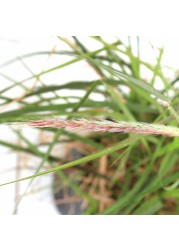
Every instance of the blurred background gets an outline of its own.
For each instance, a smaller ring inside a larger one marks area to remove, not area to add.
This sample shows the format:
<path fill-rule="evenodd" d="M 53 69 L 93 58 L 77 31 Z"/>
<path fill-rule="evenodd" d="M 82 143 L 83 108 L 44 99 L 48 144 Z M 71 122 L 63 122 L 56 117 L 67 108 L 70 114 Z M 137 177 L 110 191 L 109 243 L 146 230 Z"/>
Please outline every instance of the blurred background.
<path fill-rule="evenodd" d="M 1 123 L 0 142 L 0 184 L 26 177 L 51 168 L 80 158 L 112 145 L 129 137 L 122 135 L 117 136 L 109 134 L 69 132 L 65 130 L 49 129 L 33 129 L 19 126 L 20 122 L 24 120 L 55 117 L 68 118 L 92 118 L 112 120 L 129 120 L 134 119 L 138 121 L 151 122 L 168 118 L 170 114 L 166 112 L 167 106 L 160 100 L 155 103 L 153 98 L 123 82 L 110 72 L 104 72 L 93 60 L 100 61 L 107 65 L 133 77 L 147 82 L 174 100 L 177 107 L 179 63 L 179 37 L 81 37 L 74 37 L 0 37 L 0 51 L 1 55 L 0 64 L 0 119 Z M 65 214 L 96 214 L 100 213 L 111 214 L 178 214 L 179 197 L 177 187 L 178 176 L 172 178 L 178 169 L 177 149 L 179 142 L 175 139 L 168 140 L 161 137 L 152 136 L 138 144 L 128 146 L 130 150 L 117 151 L 108 157 L 103 156 L 98 160 L 93 160 L 57 173 L 52 173 L 28 180 L 0 187 L 0 214 L 38 215 Z M 148 170 L 147 177 L 136 192 L 135 187 L 147 168 L 151 163 L 153 168 Z M 167 185 L 175 184 L 175 189 L 165 189 L 162 183 L 164 177 L 171 177 L 171 181 L 166 181 Z M 142 190 L 149 187 L 151 191 L 142 196 Z M 157 149 L 159 153 L 154 160 L 151 156 Z M 167 143 L 173 148 L 173 152 L 168 153 Z M 121 205 L 119 201 L 121 197 L 127 200 Z M 10 122 L 18 122 L 16 126 L 9 126 Z M 132 196 L 133 201 L 128 202 L 128 194 Z M 155 190 L 151 188 L 157 183 L 160 185 Z M 83 57 L 85 53 L 89 55 L 87 59 Z M 156 177 L 160 171 L 161 176 Z M 169 164 L 171 157 L 173 161 Z M 176 127 L 176 123 L 171 121 Z"/>

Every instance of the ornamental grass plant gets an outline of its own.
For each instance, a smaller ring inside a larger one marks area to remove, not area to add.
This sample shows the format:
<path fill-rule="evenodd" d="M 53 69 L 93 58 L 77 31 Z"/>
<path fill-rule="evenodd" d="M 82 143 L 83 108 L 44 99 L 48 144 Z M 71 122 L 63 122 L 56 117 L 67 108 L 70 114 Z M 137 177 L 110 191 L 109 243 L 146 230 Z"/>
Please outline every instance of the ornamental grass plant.
<path fill-rule="evenodd" d="M 114 37 L 114 41 L 110 42 L 102 37 L 98 36 L 83 38 L 74 36 L 69 38 L 57 37 L 55 42 L 66 45 L 65 51 L 55 47 L 48 51 L 40 51 L 19 56 L 0 64 L 0 74 L 2 83 L 0 89 L 0 120 L 1 124 L 9 127 L 16 138 L 15 142 L 0 139 L 0 145 L 29 157 L 31 161 L 38 158 L 38 164 L 32 167 L 32 173 L 28 174 L 21 169 L 21 175 L 16 175 L 16 179 L 1 181 L 0 186 L 23 182 L 27 183 L 26 189 L 19 195 L 14 208 L 14 213 L 17 212 L 23 198 L 28 195 L 36 179 L 43 178 L 49 174 L 53 174 L 53 182 L 51 186 L 42 188 L 52 188 L 54 196 L 54 201 L 64 214 L 118 214 L 122 215 L 165 214 L 179 214 L 179 158 L 178 154 L 179 142 L 179 119 L 178 76 L 177 69 L 168 68 L 171 77 L 166 76 L 166 67 L 161 63 L 166 49 L 150 47 L 155 51 L 155 62 L 144 61 L 141 52 L 141 39 L 137 37 L 122 39 Z M 32 58 L 38 62 L 39 58 L 45 58 L 46 62 L 55 59 L 58 63 L 51 67 L 42 65 L 42 71 L 32 69 L 29 65 Z M 25 79 L 14 79 L 7 69 L 21 65 L 21 69 L 29 73 Z M 85 79 L 81 62 L 94 74 L 94 80 Z M 75 79 L 71 67 L 76 65 L 81 75 L 81 79 Z M 29 134 L 23 131 L 37 131 L 38 140 L 34 141 Z M 66 80 L 61 80 L 61 72 L 66 72 Z M 97 47 L 93 50 L 89 47 L 90 41 Z M 32 163 L 27 162 L 23 169 L 28 169 Z M 17 89 L 17 95 L 12 96 L 11 92 Z M 54 150 L 58 146 L 58 151 Z"/>

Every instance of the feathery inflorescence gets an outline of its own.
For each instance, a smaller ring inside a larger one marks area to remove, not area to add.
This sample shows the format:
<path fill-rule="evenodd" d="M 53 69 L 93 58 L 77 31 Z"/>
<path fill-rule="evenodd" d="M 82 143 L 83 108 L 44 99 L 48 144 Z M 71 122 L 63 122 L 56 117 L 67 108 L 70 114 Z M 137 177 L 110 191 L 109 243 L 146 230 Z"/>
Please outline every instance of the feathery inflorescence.
<path fill-rule="evenodd" d="M 63 120 L 58 118 L 55 118 L 51 119 L 44 119 L 32 121 L 24 122 L 20 124 L 24 126 L 35 127 L 45 127 L 64 128 L 72 130 L 83 130 L 93 132 L 116 132 L 131 133 L 150 134 L 163 135 L 171 137 L 178 137 L 179 135 L 179 129 L 175 127 L 168 126 L 160 124 L 152 124 L 140 122 L 136 122 L 116 121 L 117 122 L 102 120 L 101 121 L 93 120 L 82 119 L 76 120 Z"/>

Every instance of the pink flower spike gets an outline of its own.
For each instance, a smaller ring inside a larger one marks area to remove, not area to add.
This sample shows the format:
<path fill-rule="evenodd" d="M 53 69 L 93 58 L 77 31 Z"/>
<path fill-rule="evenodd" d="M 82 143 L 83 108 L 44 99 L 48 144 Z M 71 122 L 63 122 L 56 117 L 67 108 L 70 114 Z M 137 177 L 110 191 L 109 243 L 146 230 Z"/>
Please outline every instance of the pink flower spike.
<path fill-rule="evenodd" d="M 21 126 L 26 126 L 39 128 L 42 127 L 65 128 L 73 131 L 78 130 L 82 130 L 92 132 L 107 132 L 116 133 L 120 132 L 127 133 L 131 133 L 148 134 L 163 135 L 171 137 L 179 137 L 179 129 L 175 127 L 168 126 L 160 124 L 152 124 L 139 122 L 135 122 L 117 121 L 115 122 L 103 120 L 100 121 L 94 120 L 81 119 L 77 120 L 64 120 L 57 118 L 53 118 L 55 119 L 44 119 L 26 122 L 18 123 L 10 123 L 9 125 L 17 126 L 15 127 L 17 128 Z"/>

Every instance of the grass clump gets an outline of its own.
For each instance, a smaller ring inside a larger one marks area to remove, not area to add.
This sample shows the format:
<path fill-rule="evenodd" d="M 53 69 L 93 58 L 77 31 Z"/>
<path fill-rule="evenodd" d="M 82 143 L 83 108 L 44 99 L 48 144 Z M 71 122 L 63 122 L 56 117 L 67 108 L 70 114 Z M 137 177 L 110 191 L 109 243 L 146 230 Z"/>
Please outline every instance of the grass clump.
<path fill-rule="evenodd" d="M 179 208 L 178 181 L 179 177 L 178 166 L 179 162 L 178 151 L 179 146 L 178 129 L 179 116 L 178 111 L 178 93 L 176 85 L 178 78 L 172 79 L 166 78 L 162 67 L 162 59 L 165 49 L 158 49 L 158 55 L 155 66 L 145 61 L 140 57 L 140 39 L 137 38 L 137 55 L 131 43 L 131 38 L 128 43 L 118 39 L 111 44 L 102 38 L 97 36 L 88 38 L 95 40 L 100 49 L 91 51 L 77 36 L 69 39 L 58 37 L 58 42 L 68 44 L 69 50 L 40 51 L 35 53 L 20 56 L 1 65 L 1 76 L 9 80 L 9 85 L 0 90 L 1 96 L 1 110 L 0 123 L 20 125 L 24 124 L 34 126 L 40 133 L 49 134 L 51 139 L 46 141 L 46 152 L 42 152 L 40 145 L 35 144 L 20 130 L 13 130 L 19 140 L 23 142 L 22 146 L 1 140 L 0 144 L 11 149 L 39 158 L 39 165 L 31 175 L 7 182 L 11 183 L 31 179 L 28 187 L 16 204 L 15 211 L 23 198 L 27 193 L 35 177 L 54 172 L 54 193 L 58 193 L 60 188 L 64 193 L 55 201 L 59 204 L 80 204 L 80 211 L 85 214 L 179 214 Z M 85 61 L 90 69 L 95 72 L 95 79 L 90 81 L 85 79 L 54 83 L 50 81 L 46 83 L 45 76 L 50 77 L 54 73 L 59 73 L 64 69 L 69 69 L 81 61 Z M 39 57 L 43 56 L 60 58 L 63 54 L 68 56 L 65 62 L 43 70 L 37 74 L 33 74 L 33 70 L 29 68 L 27 62 L 30 57 Z M 24 68 L 30 72 L 31 76 L 18 82 L 2 70 L 19 62 L 22 64 Z M 65 142 L 65 157 L 58 157 L 53 155 L 55 145 Z M 24 93 L 14 98 L 8 96 L 8 92 L 19 87 Z M 142 67 L 151 72 L 151 78 L 145 80 L 142 76 Z M 88 127 L 86 134 L 79 134 L 82 125 Z M 157 79 L 160 79 L 160 91 L 156 87 Z M 66 128 L 71 124 L 73 130 L 69 132 Z M 65 195 L 68 190 L 72 190 L 71 196 Z M 68 90 L 69 95 L 64 95 L 64 90 Z M 77 90 L 83 91 L 81 95 L 77 94 Z M 12 108 L 8 111 L 4 110 L 8 107 Z M 59 127 L 59 121 L 64 124 Z M 17 109 L 14 105 L 19 105 Z M 8 183 L 0 183 L 4 185 Z"/>

